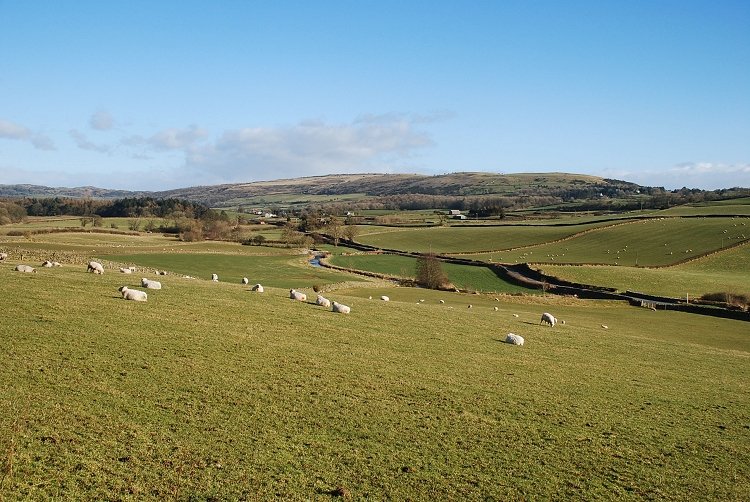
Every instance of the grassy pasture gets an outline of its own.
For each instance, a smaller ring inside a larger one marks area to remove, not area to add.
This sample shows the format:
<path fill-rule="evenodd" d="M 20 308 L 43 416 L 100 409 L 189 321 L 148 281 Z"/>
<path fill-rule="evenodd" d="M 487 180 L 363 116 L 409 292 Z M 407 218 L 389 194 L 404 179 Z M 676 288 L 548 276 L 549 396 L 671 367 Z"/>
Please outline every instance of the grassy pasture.
<path fill-rule="evenodd" d="M 607 226 L 612 223 L 591 223 L 582 225 L 566 226 L 538 225 L 475 227 L 440 227 L 397 229 L 389 229 L 382 232 L 369 231 L 358 236 L 356 240 L 362 243 L 383 248 L 422 252 L 449 253 L 475 252 L 489 250 L 507 249 L 538 244 L 567 237 L 576 233 L 602 226 Z"/>
<path fill-rule="evenodd" d="M 741 199 L 737 200 L 732 200 L 733 204 L 729 204 L 730 201 L 722 201 L 728 203 L 722 204 L 676 206 L 671 208 L 656 212 L 656 215 L 674 216 L 697 215 L 741 215 L 750 216 L 750 203 L 742 202 L 747 199 Z"/>
<path fill-rule="evenodd" d="M 0 264 L 3 286 L 16 294 L 4 296 L 4 314 L 0 325 L 0 467 L 0 498 L 85 500 L 330 499 L 337 489 L 357 499 L 431 500 L 586 499 L 628 498 L 747 500 L 750 495 L 750 342 L 745 323 L 672 312 L 653 312 L 612 303 L 502 297 L 500 303 L 479 296 L 401 289 L 333 291 L 327 296 L 353 306 L 349 317 L 287 299 L 285 290 L 273 289 L 259 296 L 237 285 L 163 277 L 164 290 L 149 292 L 149 303 L 127 302 L 117 297 L 123 275 L 97 276 L 68 268 L 40 270 L 37 274 L 14 273 L 11 264 Z M 554 328 L 538 326 L 542 308 L 568 321 Z M 524 348 L 499 342 L 509 330 L 526 337 Z M 387 303 L 358 296 L 383 290 L 395 300 Z M 476 307 L 457 308 L 468 297 Z"/>
<path fill-rule="evenodd" d="M 714 292 L 725 292 L 750 294 L 750 245 L 745 245 L 701 258 L 687 263 L 671 267 L 657 269 L 585 265 L 581 266 L 557 265 L 546 264 L 538 268 L 547 274 L 576 282 L 614 287 L 620 290 L 632 290 L 676 297 L 685 297 L 688 293 L 692 298 Z"/>
<path fill-rule="evenodd" d="M 537 290 L 521 287 L 504 281 L 488 268 L 453 264 L 443 262 L 443 269 L 452 284 L 461 289 L 469 289 L 484 292 L 493 292 L 516 293 L 538 294 Z M 416 273 L 416 258 L 394 255 L 357 255 L 343 256 L 337 255 L 330 258 L 331 264 L 351 269 L 362 270 L 406 278 L 414 278 Z"/>
<path fill-rule="evenodd" d="M 172 254 L 156 253 L 140 254 L 108 255 L 109 260 L 136 265 L 137 266 L 169 271 L 198 278 L 209 279 L 214 272 L 218 275 L 221 282 L 239 283 L 242 277 L 247 277 L 251 282 L 281 288 L 292 288 L 311 287 L 316 284 L 327 284 L 350 281 L 363 281 L 359 276 L 308 265 L 309 255 L 281 256 L 260 256 L 225 254 L 177 253 Z"/>
<path fill-rule="evenodd" d="M 638 221 L 601 228 L 560 242 L 535 245 L 521 250 L 474 254 L 471 258 L 508 263 L 526 262 L 545 263 L 578 263 L 617 264 L 623 266 L 661 266 L 673 264 L 750 238 L 750 219 L 714 218 L 666 218 Z"/>

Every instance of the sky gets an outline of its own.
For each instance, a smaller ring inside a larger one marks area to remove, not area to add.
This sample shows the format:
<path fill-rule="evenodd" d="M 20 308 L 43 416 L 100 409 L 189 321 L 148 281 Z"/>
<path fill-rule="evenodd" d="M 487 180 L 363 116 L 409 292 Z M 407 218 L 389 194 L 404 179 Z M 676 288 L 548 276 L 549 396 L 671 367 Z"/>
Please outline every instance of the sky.
<path fill-rule="evenodd" d="M 596 175 L 670 189 L 750 187 L 750 4 L 747 0 L 541 1 L 276 0 L 272 1 L 112 0 L 0 0 L 0 184 L 25 183 L 52 186 L 152 190 L 341 173 L 420 173 L 430 175 L 461 171 L 514 172 L 564 172 Z"/>

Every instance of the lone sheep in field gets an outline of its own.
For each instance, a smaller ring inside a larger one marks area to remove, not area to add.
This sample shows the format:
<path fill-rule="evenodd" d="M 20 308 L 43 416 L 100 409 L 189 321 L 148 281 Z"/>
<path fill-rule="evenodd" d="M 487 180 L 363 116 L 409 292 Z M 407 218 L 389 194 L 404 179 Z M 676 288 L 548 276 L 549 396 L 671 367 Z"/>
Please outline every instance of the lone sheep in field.
<path fill-rule="evenodd" d="M 243 277 L 241 280 L 241 284 L 246 285 L 250 282 L 249 281 L 247 277 Z"/>
<path fill-rule="evenodd" d="M 211 280 L 214 282 L 218 282 L 219 278 L 218 280 L 218 275 L 214 273 L 215 274 L 212 274 Z"/>
<path fill-rule="evenodd" d="M 0 261 L 3 261 L 8 258 L 8 254 L 4 252 L 2 253 L 0 253 Z"/>
<path fill-rule="evenodd" d="M 28 265 L 26 265 L 20 264 L 15 267 L 15 271 L 23 272 L 24 273 L 36 273 L 36 270 L 32 267 Z"/>
<path fill-rule="evenodd" d="M 604 329 L 608 329 L 608 326 L 607 325 L 603 325 L 602 323 L 601 327 Z"/>
<path fill-rule="evenodd" d="M 255 284 L 251 289 L 256 292 L 261 293 L 265 292 L 264 291 L 264 289 L 262 285 L 260 284 Z"/>
<path fill-rule="evenodd" d="M 380 298 L 381 300 L 386 302 L 390 301 L 390 298 L 388 296 L 384 295 L 383 294 Z"/>
<path fill-rule="evenodd" d="M 513 333 L 508 333 L 505 339 L 505 343 L 513 344 L 514 345 L 523 346 L 524 344 L 524 338 L 519 335 L 517 335 Z"/>
<path fill-rule="evenodd" d="M 551 314 L 546 312 L 544 313 L 543 313 L 541 317 L 540 324 L 546 323 L 550 325 L 550 326 L 554 326 L 557 322 L 557 319 Z"/>
<path fill-rule="evenodd" d="M 142 287 L 144 287 L 148 289 L 161 289 L 161 283 L 158 281 L 154 281 L 146 278 L 142 278 L 141 283 Z"/>
<path fill-rule="evenodd" d="M 147 301 L 147 293 L 143 291 L 133 289 L 129 289 L 127 286 L 123 286 L 118 289 L 122 293 L 122 297 L 127 300 L 137 301 L 141 301 L 143 302 Z"/>
<path fill-rule="evenodd" d="M 319 305 L 327 308 L 332 306 L 331 305 L 331 301 L 328 299 L 320 295 L 317 295 L 316 301 L 317 305 Z"/>
<path fill-rule="evenodd" d="M 345 314 L 349 314 L 350 312 L 350 307 L 336 302 L 334 301 L 332 304 L 332 312 L 336 312 Z"/>
<path fill-rule="evenodd" d="M 445 302 L 445 301 L 441 299 L 440 301 L 439 299 L 439 303 L 441 304 L 444 304 Z"/>
<path fill-rule="evenodd" d="M 494 311 L 498 311 L 499 310 L 497 306 L 495 306 L 494 309 Z"/>
<path fill-rule="evenodd" d="M 92 272 L 96 274 L 103 274 L 104 272 L 104 268 L 102 264 L 98 262 L 94 261 L 90 261 L 88 264 L 87 268 L 87 272 Z"/>
<path fill-rule="evenodd" d="M 303 302 L 307 300 L 306 294 L 297 291 L 293 289 L 290 289 L 290 299 L 301 301 Z"/>
<path fill-rule="evenodd" d="M 513 317 L 517 318 L 520 316 L 517 314 L 513 314 L 512 313 Z"/>

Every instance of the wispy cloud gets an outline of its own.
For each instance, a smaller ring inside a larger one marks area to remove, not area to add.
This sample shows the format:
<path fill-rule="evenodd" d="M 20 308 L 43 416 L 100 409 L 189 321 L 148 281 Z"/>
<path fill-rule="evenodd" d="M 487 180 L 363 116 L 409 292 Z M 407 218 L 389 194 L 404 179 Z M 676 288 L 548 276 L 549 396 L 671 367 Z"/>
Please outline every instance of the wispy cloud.
<path fill-rule="evenodd" d="M 213 178 L 221 182 L 349 172 L 392 171 L 402 165 L 419 149 L 434 145 L 431 139 L 426 133 L 415 129 L 414 123 L 409 117 L 397 115 L 361 116 L 351 123 L 333 124 L 310 120 L 292 126 L 273 128 L 266 127 L 246 128 L 227 131 L 212 144 L 187 152 L 186 167 L 194 174 L 207 179 Z"/>
<path fill-rule="evenodd" d="M 72 137 L 78 147 L 84 150 L 95 151 L 95 152 L 106 153 L 110 152 L 112 149 L 110 146 L 102 144 L 97 144 L 90 141 L 84 134 L 77 130 L 74 129 L 69 131 L 70 136 Z"/>
<path fill-rule="evenodd" d="M 55 145 L 51 138 L 43 134 L 34 132 L 24 126 L 11 122 L 3 120 L 0 120 L 0 138 L 12 140 L 27 141 L 31 143 L 36 148 L 42 150 L 55 150 Z"/>
<path fill-rule="evenodd" d="M 187 150 L 191 148 L 208 137 L 208 131 L 195 125 L 192 125 L 185 129 L 178 129 L 174 128 L 161 131 L 149 138 L 146 142 L 153 148 L 159 150 Z"/>
<path fill-rule="evenodd" d="M 115 123 L 114 119 L 111 114 L 105 111 L 97 111 L 91 116 L 89 120 L 89 124 L 91 128 L 100 131 L 106 131 L 110 130 L 114 128 Z"/>

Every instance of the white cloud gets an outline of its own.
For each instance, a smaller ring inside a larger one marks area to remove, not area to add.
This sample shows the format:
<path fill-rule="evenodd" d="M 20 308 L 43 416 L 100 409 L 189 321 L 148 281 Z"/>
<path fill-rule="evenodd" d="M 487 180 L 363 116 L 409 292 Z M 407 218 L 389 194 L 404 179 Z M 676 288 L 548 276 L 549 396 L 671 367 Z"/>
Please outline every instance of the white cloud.
<path fill-rule="evenodd" d="M 89 120 L 89 124 L 92 128 L 96 130 L 103 131 L 111 130 L 114 126 L 115 121 L 111 114 L 105 111 L 98 111 L 91 116 Z"/>
<path fill-rule="evenodd" d="M 70 136 L 73 138 L 79 148 L 86 150 L 99 152 L 102 153 L 107 153 L 111 151 L 111 147 L 104 145 L 100 144 L 96 144 L 90 141 L 84 134 L 74 129 L 69 131 Z"/>
<path fill-rule="evenodd" d="M 0 120 L 0 138 L 3 138 L 13 140 L 28 141 L 36 148 L 42 150 L 55 150 L 55 145 L 51 138 L 40 133 L 36 133 L 24 126 L 7 121 Z"/>
<path fill-rule="evenodd" d="M 413 121 L 405 115 L 362 116 L 350 124 L 329 124 L 319 121 L 305 121 L 293 126 L 274 128 L 249 128 L 227 131 L 213 144 L 187 152 L 187 168 L 206 182 L 224 182 L 326 174 L 397 170 L 416 150 L 434 145 L 426 133 L 415 130 Z"/>
<path fill-rule="evenodd" d="M 147 143 L 156 150 L 184 150 L 189 149 L 198 143 L 206 139 L 209 136 L 207 131 L 194 125 L 190 125 L 187 129 L 166 129 L 154 135 L 147 140 Z"/>

